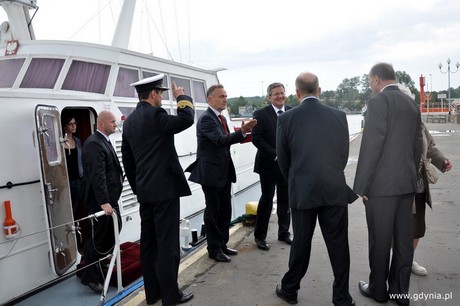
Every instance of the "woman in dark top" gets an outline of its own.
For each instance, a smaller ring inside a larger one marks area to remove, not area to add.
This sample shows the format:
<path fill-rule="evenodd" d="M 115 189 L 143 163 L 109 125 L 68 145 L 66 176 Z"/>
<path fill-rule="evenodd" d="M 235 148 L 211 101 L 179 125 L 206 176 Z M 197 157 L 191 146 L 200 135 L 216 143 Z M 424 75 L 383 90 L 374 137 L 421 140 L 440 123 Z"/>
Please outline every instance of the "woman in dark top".
<path fill-rule="evenodd" d="M 62 124 L 66 140 L 64 145 L 67 165 L 67 169 L 69 180 L 71 196 L 72 206 L 74 215 L 76 214 L 77 208 L 80 201 L 81 195 L 81 180 L 83 175 L 83 171 L 81 154 L 82 150 L 81 141 L 74 135 L 76 131 L 77 122 L 73 116 L 69 115 L 62 118 Z"/>

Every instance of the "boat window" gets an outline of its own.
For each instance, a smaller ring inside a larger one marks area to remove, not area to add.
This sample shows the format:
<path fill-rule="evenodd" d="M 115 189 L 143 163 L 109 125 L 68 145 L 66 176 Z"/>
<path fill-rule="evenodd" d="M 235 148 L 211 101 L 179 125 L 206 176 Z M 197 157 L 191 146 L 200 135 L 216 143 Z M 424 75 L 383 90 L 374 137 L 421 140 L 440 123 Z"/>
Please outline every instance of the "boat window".
<path fill-rule="evenodd" d="M 70 90 L 88 92 L 104 94 L 105 92 L 110 70 L 110 66 L 103 64 L 79 61 L 74 60 L 72 63 L 61 88 L 65 90 Z"/>
<path fill-rule="evenodd" d="M 0 88 L 7 88 L 12 87 L 23 64 L 25 60 L 24 58 L 19 58 L 17 59 L 1 60 L 0 63 L 0 71 L 4 71 L 2 72 L 8 71 L 8 73 L 0 73 Z"/>
<path fill-rule="evenodd" d="M 125 117 L 126 119 L 135 109 L 135 107 L 119 107 L 121 106 L 118 107 L 120 111 Z"/>
<path fill-rule="evenodd" d="M 176 83 L 177 87 L 183 87 L 186 95 L 193 97 L 192 96 L 190 81 L 191 80 L 187 79 L 176 77 L 171 77 L 171 81 Z"/>
<path fill-rule="evenodd" d="M 20 86 L 22 88 L 46 88 L 53 89 L 64 63 L 64 59 L 38 58 L 33 58 L 31 61 L 29 66 Z"/>
<path fill-rule="evenodd" d="M 158 75 L 160 73 L 158 73 L 143 71 L 143 78 L 146 78 Z M 163 94 L 163 100 L 169 100 L 170 98 L 169 91 L 164 91 Z M 169 87 L 168 84 L 168 79 L 165 74 L 164 80 L 163 78 L 163 83 L 162 83 L 165 87 Z"/>
<path fill-rule="evenodd" d="M 114 96 L 126 97 L 130 97 L 135 98 L 136 96 L 135 88 L 129 85 L 131 84 L 138 81 L 138 70 L 129 69 L 121 67 L 120 68 L 117 76 L 117 80 L 115 85 Z"/>
<path fill-rule="evenodd" d="M 194 101 L 197 102 L 203 102 L 203 103 L 207 102 L 206 95 L 206 91 L 204 83 L 205 82 L 193 80 L 192 83 L 193 87 L 193 91 Z"/>
<path fill-rule="evenodd" d="M 44 140 L 45 142 L 46 158 L 49 165 L 56 165 L 60 164 L 61 156 L 60 145 L 59 140 L 58 119 L 54 116 L 46 112 L 43 117 L 43 125 L 45 132 L 45 136 Z"/>

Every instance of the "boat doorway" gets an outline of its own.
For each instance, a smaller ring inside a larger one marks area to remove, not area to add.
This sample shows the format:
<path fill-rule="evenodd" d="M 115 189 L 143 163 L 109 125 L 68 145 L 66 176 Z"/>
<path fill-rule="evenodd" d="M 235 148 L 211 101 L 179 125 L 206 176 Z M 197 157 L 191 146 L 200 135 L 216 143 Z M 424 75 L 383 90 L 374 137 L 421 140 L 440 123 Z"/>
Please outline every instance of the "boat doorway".
<path fill-rule="evenodd" d="M 93 108 L 83 107 L 65 107 L 61 113 L 61 124 L 63 133 L 65 138 L 70 136 L 65 134 L 65 126 L 69 121 L 76 122 L 76 129 L 73 135 L 79 139 L 82 147 L 89 136 L 96 131 L 97 127 L 96 120 L 97 122 L 97 116 L 95 111 Z M 77 247 L 80 254 L 83 254 L 84 243 L 87 239 L 90 231 L 90 225 L 88 219 L 75 224 L 77 228 L 76 229 Z M 84 204 L 79 196 L 78 203 L 74 203 L 75 207 L 73 214 L 74 214 L 74 220 L 79 220 L 86 217 L 88 215 Z M 69 184 L 72 184 L 69 177 L 68 178 Z"/>

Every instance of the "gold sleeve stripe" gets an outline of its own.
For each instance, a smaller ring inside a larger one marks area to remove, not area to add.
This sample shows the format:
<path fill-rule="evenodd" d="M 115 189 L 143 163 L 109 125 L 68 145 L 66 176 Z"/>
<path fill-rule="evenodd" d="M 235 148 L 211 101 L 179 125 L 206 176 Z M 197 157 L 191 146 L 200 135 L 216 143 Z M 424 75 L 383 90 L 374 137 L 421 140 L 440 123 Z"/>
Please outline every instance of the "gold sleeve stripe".
<path fill-rule="evenodd" d="M 177 103 L 177 107 L 182 109 L 183 108 L 187 107 L 187 106 L 193 109 L 194 109 L 194 107 L 193 103 L 187 100 L 182 100 Z"/>

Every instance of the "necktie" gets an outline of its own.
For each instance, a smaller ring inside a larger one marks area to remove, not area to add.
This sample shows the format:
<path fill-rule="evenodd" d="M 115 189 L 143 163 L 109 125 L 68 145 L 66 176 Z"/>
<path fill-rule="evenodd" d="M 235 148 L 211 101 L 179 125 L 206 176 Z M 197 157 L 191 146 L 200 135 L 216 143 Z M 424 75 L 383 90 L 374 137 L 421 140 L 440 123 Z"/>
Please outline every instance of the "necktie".
<path fill-rule="evenodd" d="M 284 112 L 282 110 L 278 110 L 277 115 L 278 113 L 278 116 L 282 114 Z"/>
<path fill-rule="evenodd" d="M 108 145 L 111 151 L 115 156 L 116 158 L 117 156 L 115 149 L 112 144 L 110 140 L 107 140 Z"/>
<path fill-rule="evenodd" d="M 229 133 L 224 117 L 222 115 L 218 115 L 219 118 L 225 132 L 225 134 L 228 134 Z"/>

